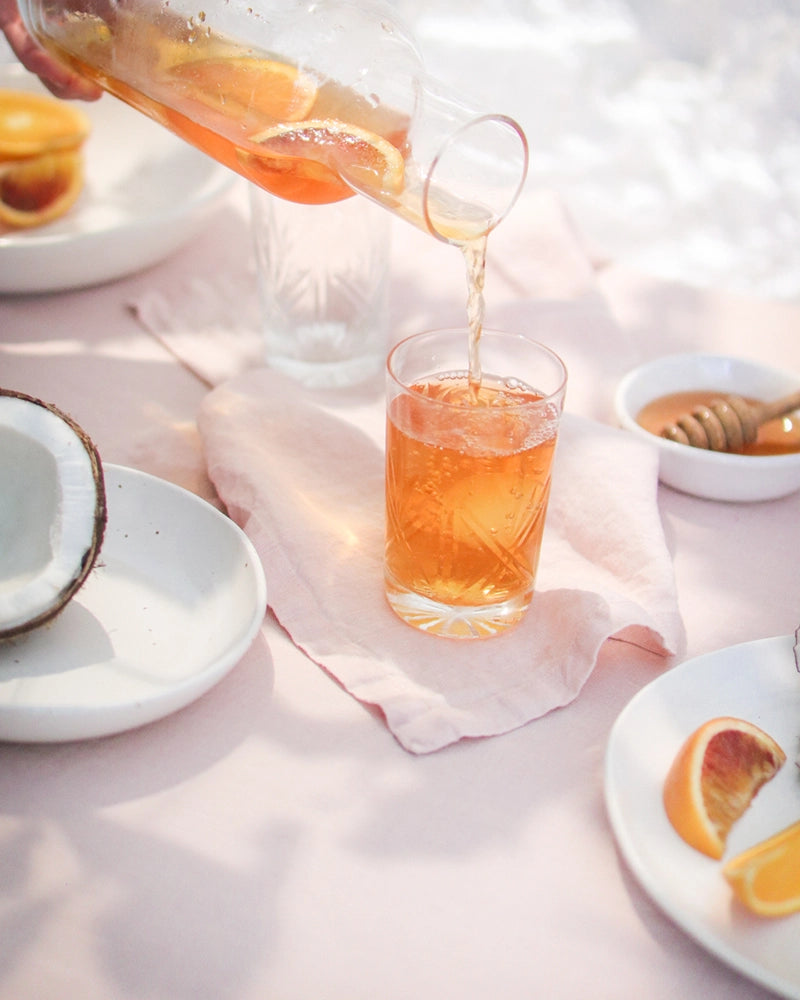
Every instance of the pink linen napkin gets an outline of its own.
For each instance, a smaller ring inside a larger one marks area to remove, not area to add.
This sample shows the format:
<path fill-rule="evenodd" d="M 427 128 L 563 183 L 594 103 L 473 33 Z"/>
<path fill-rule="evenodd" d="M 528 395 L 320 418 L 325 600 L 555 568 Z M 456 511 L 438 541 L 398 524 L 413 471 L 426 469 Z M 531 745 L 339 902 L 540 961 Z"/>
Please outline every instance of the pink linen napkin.
<path fill-rule="evenodd" d="M 416 631 L 395 617 L 382 591 L 383 509 L 382 397 L 357 409 L 358 427 L 348 419 L 348 410 L 330 408 L 276 372 L 256 368 L 211 391 L 198 417 L 211 478 L 229 512 L 253 540 L 266 570 L 271 608 L 296 645 L 362 702 L 379 708 L 394 736 L 407 751 L 425 754 L 467 737 L 504 733 L 575 699 L 592 670 L 603 642 L 613 635 L 663 655 L 677 652 L 684 639 L 672 571 L 656 504 L 657 460 L 654 451 L 625 433 L 570 414 L 564 416 L 555 463 L 553 485 L 534 604 L 522 624 L 507 635 L 482 641 L 444 640 Z"/>
<path fill-rule="evenodd" d="M 148 288 L 128 307 L 142 326 L 201 381 L 210 387 L 250 367 L 263 363 L 263 345 L 252 275 L 246 269 L 238 273 L 217 274 L 212 281 L 206 276 L 192 276 L 166 290 Z"/>

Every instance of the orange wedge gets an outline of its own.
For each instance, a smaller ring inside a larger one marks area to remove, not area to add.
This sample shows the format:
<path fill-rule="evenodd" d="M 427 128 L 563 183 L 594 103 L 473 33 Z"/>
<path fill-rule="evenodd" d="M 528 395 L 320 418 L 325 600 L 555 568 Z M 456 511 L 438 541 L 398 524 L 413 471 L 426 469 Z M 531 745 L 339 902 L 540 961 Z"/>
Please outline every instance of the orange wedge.
<path fill-rule="evenodd" d="M 402 155 L 392 143 L 376 133 L 336 119 L 328 118 L 274 126 L 250 137 L 250 141 L 259 146 L 258 152 L 244 152 L 239 155 L 243 165 L 252 179 L 270 192 L 299 201 L 335 200 L 352 194 L 352 189 L 343 179 L 351 180 L 358 188 L 397 193 L 402 190 L 404 178 L 404 163 Z M 325 198 L 313 196 L 315 185 L 325 192 Z"/>
<path fill-rule="evenodd" d="M 83 185 L 83 160 L 80 151 L 70 150 L 48 153 L 24 160 L 0 162 L 0 225 L 16 228 L 29 228 L 49 222 L 63 215 L 77 200 Z"/>
<path fill-rule="evenodd" d="M 260 117 L 264 116 L 286 122 L 298 121 L 308 117 L 317 95 L 317 85 L 314 78 L 291 65 L 276 60 L 242 57 L 206 58 L 178 63 L 167 70 L 169 76 L 182 82 L 187 96 L 229 116 L 240 117 L 249 110 Z"/>
<path fill-rule="evenodd" d="M 777 917 L 800 911 L 800 821 L 734 857 L 723 868 L 723 873 L 738 899 L 756 914 Z"/>
<path fill-rule="evenodd" d="M 0 160 L 22 159 L 47 152 L 78 149 L 90 132 L 90 123 L 87 117 L 71 104 L 44 95 L 14 90 L 0 90 Z"/>
<path fill-rule="evenodd" d="M 783 750 L 768 734 L 749 722 L 731 717 L 721 717 L 710 720 L 698 728 L 682 745 L 667 774 L 663 788 L 663 800 L 667 815 L 676 832 L 691 846 L 715 859 L 722 858 L 727 836 L 733 825 L 744 813 L 761 787 L 775 775 L 787 759 Z"/>

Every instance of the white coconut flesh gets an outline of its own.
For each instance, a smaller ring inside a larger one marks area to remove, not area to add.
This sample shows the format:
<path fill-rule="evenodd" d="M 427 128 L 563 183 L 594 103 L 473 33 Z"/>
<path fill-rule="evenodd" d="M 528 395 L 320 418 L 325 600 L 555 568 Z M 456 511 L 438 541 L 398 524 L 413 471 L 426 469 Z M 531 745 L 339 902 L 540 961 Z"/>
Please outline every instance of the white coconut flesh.
<path fill-rule="evenodd" d="M 58 409 L 26 395 L 0 390 L 0 639 L 14 637 L 49 621 L 68 603 L 86 579 L 101 548 L 106 519 L 106 506 L 102 467 L 95 446 L 77 424 Z"/>

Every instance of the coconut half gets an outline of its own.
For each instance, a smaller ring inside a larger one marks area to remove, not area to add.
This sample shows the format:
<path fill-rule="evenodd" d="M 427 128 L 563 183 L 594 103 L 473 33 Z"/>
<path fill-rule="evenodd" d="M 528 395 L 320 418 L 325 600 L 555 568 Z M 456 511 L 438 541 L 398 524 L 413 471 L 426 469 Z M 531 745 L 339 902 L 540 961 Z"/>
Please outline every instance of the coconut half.
<path fill-rule="evenodd" d="M 16 636 L 40 626 L 58 614 L 81 587 L 95 563 L 102 544 L 106 521 L 106 499 L 102 467 L 96 447 L 76 422 L 55 407 L 21 393 L 0 389 L 0 640 Z"/>

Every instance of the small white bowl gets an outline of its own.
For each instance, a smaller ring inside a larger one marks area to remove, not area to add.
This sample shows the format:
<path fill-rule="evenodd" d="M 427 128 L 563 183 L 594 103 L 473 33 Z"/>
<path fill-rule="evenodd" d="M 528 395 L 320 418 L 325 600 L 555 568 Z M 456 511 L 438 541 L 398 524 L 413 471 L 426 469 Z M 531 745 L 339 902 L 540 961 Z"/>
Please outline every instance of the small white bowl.
<path fill-rule="evenodd" d="M 748 456 L 709 451 L 672 442 L 648 432 L 636 422 L 636 417 L 644 405 L 663 395 L 686 390 L 708 389 L 748 396 L 766 401 L 779 398 L 800 388 L 800 376 L 752 361 L 731 356 L 700 354 L 684 354 L 664 357 L 645 364 L 629 372 L 619 384 L 615 397 L 615 410 L 621 425 L 642 439 L 655 444 L 659 450 L 659 477 L 662 482 L 678 490 L 706 499 L 729 501 L 759 501 L 778 498 L 800 489 L 800 453 L 770 456 Z"/>

